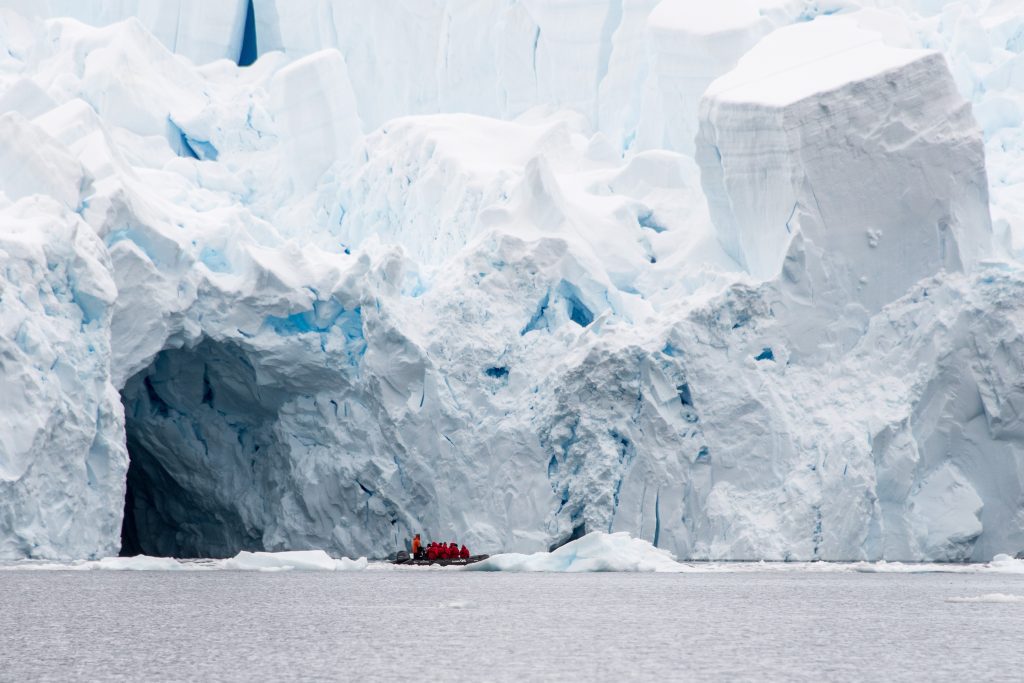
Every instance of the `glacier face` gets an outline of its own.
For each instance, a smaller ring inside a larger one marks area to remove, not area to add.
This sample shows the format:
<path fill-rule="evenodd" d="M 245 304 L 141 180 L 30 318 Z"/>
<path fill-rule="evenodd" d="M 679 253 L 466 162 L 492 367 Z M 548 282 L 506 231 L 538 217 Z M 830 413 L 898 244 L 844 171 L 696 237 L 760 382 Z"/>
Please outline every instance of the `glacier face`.
<path fill-rule="evenodd" d="M 475 550 L 536 551 L 591 530 L 628 531 L 682 557 L 725 559 L 983 559 L 1024 548 L 1021 267 L 1024 18 L 998 0 L 973 13 L 960 3 L 729 0 L 713 13 L 688 0 L 336 1 L 222 3 L 210 17 L 194 2 L 51 2 L 0 1 L 0 218 L 0 421 L 0 557 L 82 558 L 132 551 L 181 556 L 232 556 L 240 550 L 326 549 L 333 554 L 383 556 L 415 532 L 463 540 Z"/>

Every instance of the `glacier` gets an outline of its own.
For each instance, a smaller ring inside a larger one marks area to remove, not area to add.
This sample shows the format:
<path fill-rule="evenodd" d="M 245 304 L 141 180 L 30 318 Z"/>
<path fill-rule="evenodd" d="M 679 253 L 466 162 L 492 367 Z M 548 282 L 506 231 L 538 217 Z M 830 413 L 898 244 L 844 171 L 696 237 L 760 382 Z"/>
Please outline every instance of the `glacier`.
<path fill-rule="evenodd" d="M 417 532 L 462 541 L 478 552 L 536 553 L 595 532 L 626 533 L 686 560 L 982 561 L 1024 549 L 1024 86 L 1024 18 L 1011 1 L 837 0 L 727 0 L 712 10 L 692 0 L 565 0 L 220 2 L 0 0 L 0 278 L 0 559 L 80 560 L 122 554 L 231 558 L 243 553 L 324 550 L 331 556 L 384 557 Z"/>

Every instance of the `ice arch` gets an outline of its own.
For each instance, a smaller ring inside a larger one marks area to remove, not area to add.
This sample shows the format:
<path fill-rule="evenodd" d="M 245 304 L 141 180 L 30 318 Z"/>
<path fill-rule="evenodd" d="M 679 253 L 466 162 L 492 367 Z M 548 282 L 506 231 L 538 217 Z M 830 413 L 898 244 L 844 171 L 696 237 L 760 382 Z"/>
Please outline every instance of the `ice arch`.
<path fill-rule="evenodd" d="M 231 555 L 240 550 L 263 550 L 262 512 L 276 503 L 271 493 L 285 472 L 287 459 L 275 428 L 277 412 L 284 399 L 282 392 L 258 384 L 256 370 L 239 346 L 207 340 L 190 350 L 164 350 L 151 364 L 128 381 L 122 392 L 126 421 L 126 437 L 130 458 L 121 553 L 185 557 L 218 557 Z"/>

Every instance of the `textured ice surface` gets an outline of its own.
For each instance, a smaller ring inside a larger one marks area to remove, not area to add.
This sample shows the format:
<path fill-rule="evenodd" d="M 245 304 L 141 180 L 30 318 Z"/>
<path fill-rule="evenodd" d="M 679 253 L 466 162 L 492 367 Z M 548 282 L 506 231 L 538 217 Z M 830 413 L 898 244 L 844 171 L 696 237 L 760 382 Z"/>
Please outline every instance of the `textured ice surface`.
<path fill-rule="evenodd" d="M 8 8 L 31 18 L 70 17 L 92 25 L 103 26 L 131 18 L 137 19 L 150 33 L 169 49 L 185 56 L 198 64 L 224 58 L 237 61 L 242 51 L 246 14 L 250 0 L 218 0 L 214 4 L 203 0 L 0 0 L 0 8 Z"/>
<path fill-rule="evenodd" d="M 806 260 L 804 275 L 787 266 L 789 278 L 805 277 L 817 297 L 833 299 L 835 304 L 858 303 L 873 312 L 904 293 L 912 283 L 939 270 L 958 271 L 990 253 L 990 230 L 983 144 L 967 104 L 958 93 L 941 54 L 886 47 L 877 34 L 859 28 L 855 21 L 844 17 L 824 17 L 813 22 L 780 29 L 749 50 L 735 69 L 709 86 L 702 107 L 696 155 L 703 171 L 702 180 L 719 236 L 727 251 L 757 278 L 775 277 L 785 261 Z"/>
<path fill-rule="evenodd" d="M 462 541 L 478 552 L 537 552 L 588 532 L 625 532 L 685 559 L 983 560 L 1024 549 L 1024 330 L 1021 38 L 1024 20 L 1011 3 L 987 2 L 981 8 L 909 2 L 859 10 L 853 3 L 736 1 L 708 13 L 683 0 L 519 2 L 253 2 L 258 61 L 244 69 L 246 3 L 225 3 L 209 16 L 188 3 L 0 3 L 0 273 L 0 558 L 94 558 L 125 552 L 192 557 L 322 549 L 330 555 L 384 557 L 416 533 Z"/>

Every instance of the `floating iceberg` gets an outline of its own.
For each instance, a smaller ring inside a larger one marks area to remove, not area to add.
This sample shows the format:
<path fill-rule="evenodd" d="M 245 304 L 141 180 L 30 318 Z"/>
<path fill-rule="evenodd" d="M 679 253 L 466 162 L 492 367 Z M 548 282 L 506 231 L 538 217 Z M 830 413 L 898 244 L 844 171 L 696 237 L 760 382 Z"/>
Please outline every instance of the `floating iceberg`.
<path fill-rule="evenodd" d="M 625 532 L 609 534 L 594 532 L 570 542 L 551 552 L 540 552 L 528 555 L 515 553 L 500 554 L 466 567 L 466 571 L 556 572 L 678 572 L 684 569 L 668 551 L 656 548 L 647 541 L 634 538 Z"/>
<path fill-rule="evenodd" d="M 173 558 L 140 556 L 132 557 L 118 557 L 104 558 L 89 566 L 90 569 L 121 571 L 179 571 L 188 569 L 187 565 Z"/>
<path fill-rule="evenodd" d="M 223 569 L 247 571 L 287 571 L 291 570 L 308 571 L 356 571 L 366 569 L 367 565 L 366 557 L 353 560 L 348 558 L 334 559 L 321 550 L 311 551 L 257 552 L 242 551 L 234 557 L 220 562 Z"/>
<path fill-rule="evenodd" d="M 351 559 L 347 558 L 333 559 L 320 549 L 311 551 L 259 552 L 240 551 L 235 557 L 221 560 L 188 560 L 140 555 L 128 557 L 108 557 L 97 560 L 79 561 L 68 563 L 58 563 L 34 561 L 26 561 L 0 564 L 0 570 L 37 570 L 78 571 L 87 570 L 122 571 L 203 571 L 224 570 L 269 572 L 292 571 L 361 571 L 367 569 L 369 564 L 366 558 Z"/>

